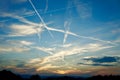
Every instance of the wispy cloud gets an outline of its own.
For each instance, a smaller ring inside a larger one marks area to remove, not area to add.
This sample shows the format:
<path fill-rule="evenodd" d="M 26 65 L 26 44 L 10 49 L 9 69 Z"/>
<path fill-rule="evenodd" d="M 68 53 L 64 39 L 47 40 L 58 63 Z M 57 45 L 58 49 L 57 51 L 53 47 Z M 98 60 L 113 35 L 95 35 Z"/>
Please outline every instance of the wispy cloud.
<path fill-rule="evenodd" d="M 115 46 L 111 46 L 105 45 L 107 46 L 100 44 L 87 44 L 89 45 L 80 46 L 76 46 L 64 47 L 64 49 L 59 48 L 61 49 L 55 49 L 53 52 L 53 54 L 42 59 L 40 59 L 40 64 L 43 64 L 55 61 L 60 60 L 64 60 L 64 57 L 73 55 L 77 54 L 81 54 L 89 52 L 94 52 L 109 48 L 113 47 Z"/>
<path fill-rule="evenodd" d="M 38 12 L 36 8 L 32 2 L 33 1 L 29 0 L 30 3 L 32 7 L 36 13 L 40 20 L 43 25 L 44 28 L 46 28 L 51 36 L 52 37 L 53 37 L 52 33 L 51 33 L 47 27 L 47 26 L 40 14 Z"/>
<path fill-rule="evenodd" d="M 8 17 L 16 19 L 24 23 L 34 26 L 38 26 L 39 25 L 28 20 L 23 17 L 19 16 L 15 14 L 6 13 L 2 13 L 1 16 L 4 17 Z"/>
<path fill-rule="evenodd" d="M 117 56 L 113 57 L 115 56 L 105 56 L 103 57 L 95 57 L 85 58 L 84 60 L 90 61 L 98 63 L 107 63 L 118 62 L 116 61 L 120 60 L 120 57 L 115 57 Z"/>
<path fill-rule="evenodd" d="M 8 45 L 1 45 L 0 48 L 0 52 L 25 52 L 31 50 L 31 47 L 30 46 L 34 44 L 33 42 L 22 40 L 7 40 L 3 42 Z"/>
<path fill-rule="evenodd" d="M 72 22 L 66 21 L 64 23 L 65 32 L 63 41 L 63 45 L 65 43 L 69 33 L 69 27 L 71 23 Z"/>
<path fill-rule="evenodd" d="M 60 66 L 54 66 L 51 64 L 46 64 L 45 66 L 39 67 L 36 69 L 36 71 L 47 70 L 54 68 L 60 68 Z"/>
<path fill-rule="evenodd" d="M 85 19 L 91 17 L 92 13 L 92 11 L 90 7 L 91 6 L 88 6 L 87 2 L 86 4 L 81 2 L 78 0 L 74 0 L 74 3 L 76 7 L 76 9 L 80 17 L 80 18 Z"/>
<path fill-rule="evenodd" d="M 45 8 L 44 13 L 46 13 L 48 9 L 48 0 L 46 0 L 46 2 L 45 6 L 46 4 Z"/>
<path fill-rule="evenodd" d="M 13 3 L 23 3 L 27 1 L 28 0 L 12 0 Z"/>
<path fill-rule="evenodd" d="M 0 47 L 0 52 L 23 52 L 31 50 L 29 48 L 17 47 Z"/>
<path fill-rule="evenodd" d="M 112 30 L 112 33 L 115 34 L 120 34 L 120 28 L 119 28 L 115 30 Z"/>
<path fill-rule="evenodd" d="M 43 26 L 45 26 L 46 29 L 50 31 L 55 31 L 56 32 L 64 33 L 65 35 L 71 35 L 81 39 L 81 38 L 90 39 L 90 40 L 95 40 L 95 41 L 104 42 L 104 43 L 113 44 L 116 45 L 116 43 L 110 41 L 102 40 L 102 39 L 99 39 L 94 37 L 91 37 L 91 36 L 83 36 L 83 35 L 79 35 L 74 33 L 67 30 L 67 34 L 66 31 L 60 29 L 52 28 L 52 27 L 49 27 L 44 25 L 45 23 L 40 23 L 40 24 L 34 23 L 34 22 L 32 22 L 24 18 L 24 17 L 20 17 L 21 16 L 13 15 L 13 14 L 8 14 L 6 13 L 2 15 L 3 17 L 11 17 L 11 18 L 14 18 L 17 19 L 22 22 L 27 24 L 32 27 L 33 29 L 31 29 L 32 31 L 36 33 L 37 32 L 39 38 L 40 38 L 40 33 L 44 28 Z M 64 37 L 64 41 L 66 41 L 66 38 Z M 37 31 L 40 31 L 39 33 Z M 36 30 L 37 28 L 38 30 Z M 34 30 L 33 29 L 34 29 Z M 35 30 L 36 30 L 36 31 Z"/>
<path fill-rule="evenodd" d="M 55 48 L 51 48 L 41 47 L 35 47 L 35 49 L 42 51 L 46 53 L 53 54 L 53 53 L 55 50 Z"/>
<path fill-rule="evenodd" d="M 10 27 L 12 31 L 13 32 L 9 33 L 9 36 L 24 36 L 33 34 L 37 34 L 37 32 L 33 27 L 33 26 L 28 25 L 24 25 L 14 24 L 10 26 Z M 39 30 L 39 33 L 43 32 L 41 31 L 43 30 Z"/>

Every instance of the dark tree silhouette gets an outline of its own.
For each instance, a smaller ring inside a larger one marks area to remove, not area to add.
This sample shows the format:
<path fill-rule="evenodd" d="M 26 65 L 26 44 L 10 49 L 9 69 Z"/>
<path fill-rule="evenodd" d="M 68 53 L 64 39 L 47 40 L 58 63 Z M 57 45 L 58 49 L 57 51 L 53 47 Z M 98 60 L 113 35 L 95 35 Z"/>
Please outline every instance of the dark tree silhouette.
<path fill-rule="evenodd" d="M 103 76 L 99 75 L 97 76 L 93 76 L 88 78 L 76 77 L 78 78 L 68 76 L 54 77 L 48 77 L 43 79 L 38 75 L 33 75 L 29 78 L 27 79 L 23 78 L 20 76 L 15 74 L 10 71 L 5 70 L 1 70 L 3 71 L 0 71 L 0 80 L 120 80 L 120 75 L 117 76 L 113 75 L 109 75 L 109 76 L 107 75 Z"/>
<path fill-rule="evenodd" d="M 16 75 L 13 73 L 9 71 L 5 70 L 1 71 L 0 72 L 0 80 L 23 80 L 20 76 Z"/>
<path fill-rule="evenodd" d="M 41 79 L 39 75 L 32 75 L 29 80 L 41 80 Z"/>

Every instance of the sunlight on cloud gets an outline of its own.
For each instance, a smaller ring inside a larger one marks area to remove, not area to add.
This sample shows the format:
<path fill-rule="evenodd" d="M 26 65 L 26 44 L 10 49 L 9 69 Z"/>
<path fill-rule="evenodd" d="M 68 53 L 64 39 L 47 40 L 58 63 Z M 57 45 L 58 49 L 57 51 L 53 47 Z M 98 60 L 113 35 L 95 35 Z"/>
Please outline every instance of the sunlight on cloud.
<path fill-rule="evenodd" d="M 60 68 L 60 66 L 54 66 L 51 64 L 47 64 L 44 66 L 40 67 L 36 69 L 36 71 L 47 70 L 54 68 Z"/>
<path fill-rule="evenodd" d="M 88 52 L 93 52 L 98 51 L 104 49 L 110 48 L 114 46 L 104 46 L 100 44 L 87 44 L 89 45 L 81 46 L 73 46 L 69 48 L 63 49 L 65 50 L 61 49 L 63 50 L 60 49 L 56 50 L 54 54 L 50 56 L 44 58 L 42 62 L 42 64 L 50 62 L 57 60 L 62 59 L 65 57 L 63 56 L 68 56 L 78 54 L 82 54 Z"/>
<path fill-rule="evenodd" d="M 12 32 L 8 35 L 11 36 L 24 36 L 34 34 L 38 33 L 36 31 L 32 26 L 28 25 L 22 25 L 14 24 L 10 26 L 12 30 Z M 39 30 L 39 33 L 43 32 L 41 31 L 43 30 Z"/>
<path fill-rule="evenodd" d="M 35 47 L 35 49 L 45 52 L 50 54 L 54 54 L 53 53 L 55 50 L 55 48 L 51 48 L 41 47 Z"/>
<path fill-rule="evenodd" d="M 64 58 L 66 58 L 68 56 L 77 55 L 78 54 L 82 54 L 86 53 L 99 51 L 105 49 L 107 49 L 112 47 L 114 46 L 104 45 L 96 43 L 92 44 L 93 43 L 85 45 L 77 46 L 79 45 L 74 46 L 72 45 L 65 47 L 58 48 L 54 49 L 55 48 L 51 49 L 53 48 L 47 48 L 49 49 L 45 48 L 46 51 L 47 49 L 49 53 L 50 51 L 48 50 L 53 50 L 53 54 L 50 55 L 43 58 L 38 58 L 32 59 L 29 61 L 28 62 L 28 66 L 31 66 L 29 65 L 34 64 L 34 67 L 38 67 L 37 68 L 41 66 L 43 66 L 43 67 L 47 65 L 47 64 L 54 63 L 57 61 L 64 60 Z M 91 64 L 93 63 L 89 61 L 87 64 Z M 51 65 L 49 65 L 47 66 L 51 67 Z M 46 69 L 49 67 L 45 67 Z M 41 70 L 40 68 L 39 70 Z M 41 49 L 42 51 L 42 48 Z"/>
<path fill-rule="evenodd" d="M 0 51 L 3 52 L 20 52 L 29 51 L 31 49 L 27 48 L 17 47 L 0 47 Z"/>
<path fill-rule="evenodd" d="M 26 45 L 28 46 L 34 44 L 32 42 L 24 41 L 20 41 L 21 44 Z"/>

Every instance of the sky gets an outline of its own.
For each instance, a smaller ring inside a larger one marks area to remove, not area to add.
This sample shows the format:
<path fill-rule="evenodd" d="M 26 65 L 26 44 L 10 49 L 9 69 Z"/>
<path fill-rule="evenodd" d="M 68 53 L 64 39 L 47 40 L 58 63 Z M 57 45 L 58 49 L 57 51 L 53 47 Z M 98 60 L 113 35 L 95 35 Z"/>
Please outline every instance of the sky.
<path fill-rule="evenodd" d="M 109 75 L 111 74 L 116 75 L 120 75 L 120 0 L 0 0 L 0 70 L 6 69 L 21 74 L 31 74 L 50 75 L 54 74 L 63 75 L 79 75 L 83 76 L 104 75 Z"/>

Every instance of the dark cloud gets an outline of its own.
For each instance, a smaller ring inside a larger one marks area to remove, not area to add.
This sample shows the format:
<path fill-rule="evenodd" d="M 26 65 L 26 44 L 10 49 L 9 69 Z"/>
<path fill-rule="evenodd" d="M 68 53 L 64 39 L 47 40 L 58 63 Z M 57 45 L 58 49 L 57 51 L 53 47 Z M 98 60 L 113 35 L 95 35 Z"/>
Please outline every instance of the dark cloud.
<path fill-rule="evenodd" d="M 91 66 L 115 66 L 116 65 L 116 63 L 120 63 L 120 57 L 116 57 L 116 56 L 104 56 L 104 57 L 90 57 L 90 58 L 85 58 L 83 60 L 85 60 L 85 62 L 84 63 L 78 63 L 79 65 L 91 65 Z M 92 61 L 92 63 L 91 64 L 86 63 L 89 61 Z M 87 62 L 86 62 L 87 61 Z M 112 64 L 111 63 L 112 63 Z"/>
<path fill-rule="evenodd" d="M 112 64 L 107 64 L 95 63 L 90 64 L 84 63 L 78 63 L 78 65 L 85 65 L 98 66 L 115 66 Z"/>
<path fill-rule="evenodd" d="M 98 57 L 94 58 L 94 57 L 84 59 L 84 60 L 91 61 L 97 63 L 105 63 L 118 62 L 118 61 L 120 58 L 120 57 L 113 57 L 109 56 L 105 56 L 103 57 L 98 58 L 100 57 Z"/>

